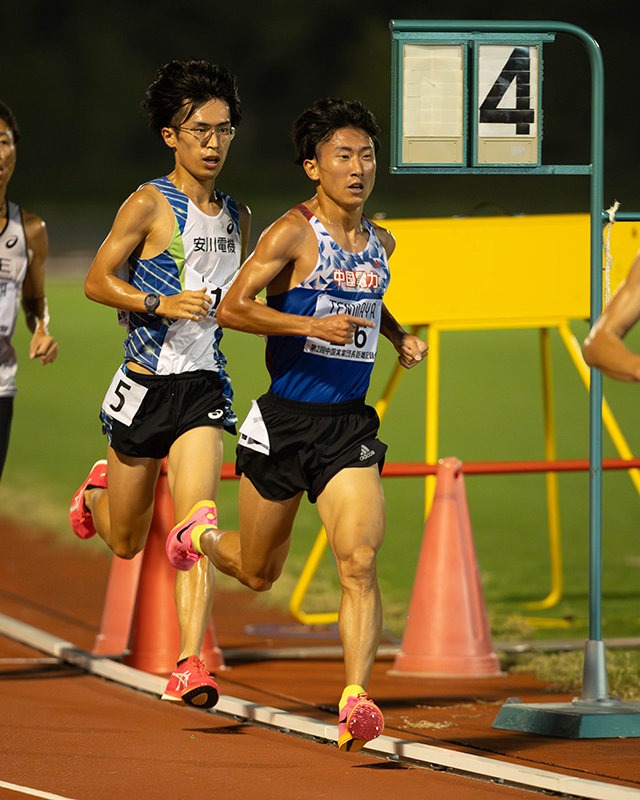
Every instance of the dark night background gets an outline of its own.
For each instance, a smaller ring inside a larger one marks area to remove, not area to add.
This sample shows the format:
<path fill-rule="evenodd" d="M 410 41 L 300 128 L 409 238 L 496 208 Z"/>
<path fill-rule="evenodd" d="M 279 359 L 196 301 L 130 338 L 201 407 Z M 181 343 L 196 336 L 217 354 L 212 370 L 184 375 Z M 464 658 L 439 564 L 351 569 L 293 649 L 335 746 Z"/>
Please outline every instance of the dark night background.
<path fill-rule="evenodd" d="M 638 46 L 631 3 L 559 2 L 482 3 L 457 0 L 439 4 L 409 0 L 370 0 L 364 4 L 339 0 L 297 3 L 268 0 L 262 3 L 189 1 L 185 3 L 115 1 L 97 4 L 68 0 L 58 3 L 4 0 L 0 8 L 0 97 L 14 108 L 22 131 L 17 168 L 8 194 L 47 220 L 53 253 L 98 248 L 120 203 L 139 183 L 171 170 L 171 155 L 149 130 L 139 103 L 158 66 L 174 58 L 202 58 L 225 65 L 238 74 L 244 118 L 218 186 L 248 204 L 254 212 L 254 234 L 294 203 L 311 196 L 311 188 L 299 167 L 292 165 L 289 132 L 294 117 L 317 97 L 329 95 L 360 99 L 374 111 L 383 130 L 377 185 L 365 211 L 393 216 L 439 216 L 499 209 L 512 213 L 588 211 L 589 178 L 576 176 L 390 176 L 389 165 L 391 19 L 433 19 L 560 20 L 582 27 L 601 45 L 605 68 L 605 206 L 619 199 L 622 210 L 640 211 L 640 193 L 636 179 Z M 585 49 L 575 38 L 560 35 L 543 48 L 544 72 L 542 103 L 544 118 L 543 163 L 589 163 L 590 70 Z"/>

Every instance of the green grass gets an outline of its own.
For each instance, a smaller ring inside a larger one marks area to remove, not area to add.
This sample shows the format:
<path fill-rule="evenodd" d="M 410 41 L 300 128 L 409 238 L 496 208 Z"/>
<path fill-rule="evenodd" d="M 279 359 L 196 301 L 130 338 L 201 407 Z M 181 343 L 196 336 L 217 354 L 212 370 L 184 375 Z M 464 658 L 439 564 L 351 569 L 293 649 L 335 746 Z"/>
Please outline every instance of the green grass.
<path fill-rule="evenodd" d="M 27 360 L 27 331 L 21 318 L 15 340 L 20 359 L 19 386 L 9 455 L 0 491 L 0 512 L 51 528 L 66 542 L 75 540 L 67 525 L 67 504 L 92 462 L 104 455 L 106 447 L 97 416 L 106 387 L 121 359 L 122 334 L 113 311 L 85 300 L 80 279 L 50 280 L 48 285 L 53 331 L 60 343 L 59 361 L 46 369 Z M 546 597 L 550 584 L 544 475 L 466 476 L 465 482 L 479 566 L 494 635 L 499 635 L 514 618 L 528 617 L 532 638 L 586 638 L 588 627 L 588 473 L 564 473 L 559 475 L 564 587 L 561 603 L 549 610 L 530 612 L 525 604 Z M 441 346 L 440 455 L 469 460 L 538 459 L 543 457 L 542 398 L 537 330 L 444 333 Z M 605 637 L 638 635 L 640 556 L 637 534 L 640 500 L 626 472 L 605 473 L 603 501 L 603 628 Z M 386 479 L 387 533 L 378 565 L 388 627 L 401 636 L 413 587 L 423 531 L 424 483 L 419 477 Z M 588 458 L 588 396 L 557 334 L 552 335 L 558 458 Z M 418 461 L 424 458 L 426 373 L 422 366 L 404 374 L 383 423 L 381 436 L 389 445 L 388 461 Z M 264 343 L 259 337 L 227 331 L 224 342 L 236 393 L 236 410 L 240 418 L 269 382 L 263 361 Z M 320 527 L 315 507 L 303 501 L 296 523 L 287 571 L 273 597 L 285 605 Z M 638 387 L 605 381 L 605 391 L 632 450 L 640 453 L 640 432 L 636 423 Z M 337 608 L 338 588 L 328 550 L 305 602 L 305 611 L 331 611 Z M 396 358 L 391 347 L 382 342 L 369 397 L 372 403 L 380 396 Z M 223 526 L 237 525 L 237 481 L 223 481 L 218 502 Z M 224 460 L 233 461 L 235 438 L 227 436 Z M 574 323 L 574 331 L 581 341 L 587 324 Z M 617 455 L 605 434 L 605 456 Z"/>
<path fill-rule="evenodd" d="M 559 653 L 534 653 L 521 655 L 510 664 L 505 664 L 511 671 L 536 674 L 539 679 L 550 684 L 559 691 L 578 694 L 582 684 L 583 674 L 583 653 L 579 650 Z M 608 685 L 610 695 L 621 698 L 628 702 L 638 702 L 640 698 L 640 685 L 637 680 L 640 669 L 640 652 L 610 649 L 606 656 Z"/>

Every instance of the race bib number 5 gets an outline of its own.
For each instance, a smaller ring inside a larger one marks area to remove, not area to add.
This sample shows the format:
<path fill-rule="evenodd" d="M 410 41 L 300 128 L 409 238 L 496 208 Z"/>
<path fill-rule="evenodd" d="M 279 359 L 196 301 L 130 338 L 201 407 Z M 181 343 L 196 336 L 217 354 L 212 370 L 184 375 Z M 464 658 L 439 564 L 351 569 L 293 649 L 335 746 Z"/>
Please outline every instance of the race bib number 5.
<path fill-rule="evenodd" d="M 314 316 L 320 318 L 340 314 L 345 314 L 370 320 L 376 325 L 372 328 L 366 327 L 356 328 L 353 343 L 346 345 L 334 344 L 318 338 L 308 337 L 303 351 L 326 357 L 357 361 L 371 362 L 375 360 L 377 348 L 382 303 L 381 299 L 367 299 L 352 301 L 328 295 L 321 295 L 318 299 Z"/>
<path fill-rule="evenodd" d="M 106 414 L 125 425 L 129 427 L 142 402 L 148 390 L 147 388 L 138 384 L 126 375 L 122 366 L 116 373 L 108 389 L 103 401 L 102 408 Z"/>

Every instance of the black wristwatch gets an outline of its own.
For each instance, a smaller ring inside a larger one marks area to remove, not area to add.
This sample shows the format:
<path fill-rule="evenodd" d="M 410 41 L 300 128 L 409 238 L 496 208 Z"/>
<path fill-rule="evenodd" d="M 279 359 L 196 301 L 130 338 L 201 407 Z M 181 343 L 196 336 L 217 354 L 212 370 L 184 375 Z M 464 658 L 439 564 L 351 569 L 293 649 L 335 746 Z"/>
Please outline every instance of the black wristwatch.
<path fill-rule="evenodd" d="M 149 313 L 155 313 L 159 305 L 160 301 L 160 296 L 154 293 L 150 293 L 145 296 L 144 301 L 145 310 Z"/>

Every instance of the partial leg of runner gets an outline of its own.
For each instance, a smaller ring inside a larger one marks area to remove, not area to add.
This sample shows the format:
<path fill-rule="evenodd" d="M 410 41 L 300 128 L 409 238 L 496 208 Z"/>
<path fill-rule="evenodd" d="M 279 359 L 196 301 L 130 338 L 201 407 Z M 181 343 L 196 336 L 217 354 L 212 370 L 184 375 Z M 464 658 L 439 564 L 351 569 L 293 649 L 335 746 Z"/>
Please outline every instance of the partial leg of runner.
<path fill-rule="evenodd" d="M 176 668 L 163 695 L 164 699 L 180 699 L 189 704 L 207 708 L 214 706 L 219 696 L 219 688 L 199 659 L 202 645 L 212 611 L 215 582 L 214 567 L 204 558 L 190 572 L 177 572 L 175 595 L 181 641 L 181 650 Z M 167 475 L 174 505 L 175 523 L 188 517 L 196 504 L 211 509 L 218 492 L 223 449 L 222 440 L 223 428 L 199 427 L 188 431 L 176 440 L 169 453 Z"/>
<path fill-rule="evenodd" d="M 377 465 L 365 468 L 351 468 L 343 470 L 330 481 L 318 497 L 318 510 L 326 530 L 329 544 L 335 557 L 342 591 L 338 625 L 344 652 L 346 686 L 339 703 L 339 732 L 338 745 L 341 750 L 358 750 L 382 733 L 384 722 L 380 709 L 367 697 L 366 689 L 376 654 L 382 628 L 382 607 L 377 577 L 376 558 L 384 537 L 385 507 L 381 482 Z"/>
<path fill-rule="evenodd" d="M 273 501 L 263 498 L 244 474 L 240 479 L 239 500 L 240 531 L 217 530 L 204 524 L 197 525 L 184 534 L 176 528 L 167 541 L 167 554 L 172 564 L 180 569 L 188 570 L 203 555 L 222 572 L 236 578 L 245 585 L 257 591 L 267 591 L 280 575 L 289 550 L 291 531 L 302 493 L 283 501 Z"/>
<path fill-rule="evenodd" d="M 80 500 L 90 514 L 96 532 L 116 555 L 123 558 L 131 558 L 143 549 L 152 519 L 156 484 L 160 472 L 161 460 L 149 458 L 135 458 L 118 454 L 109 446 L 107 457 L 107 477 L 103 485 L 87 489 L 75 498 Z M 108 489 L 103 487 L 108 481 Z"/>
<path fill-rule="evenodd" d="M 0 476 L 1 478 L 8 450 L 9 439 L 13 412 L 13 397 L 0 397 Z"/>

